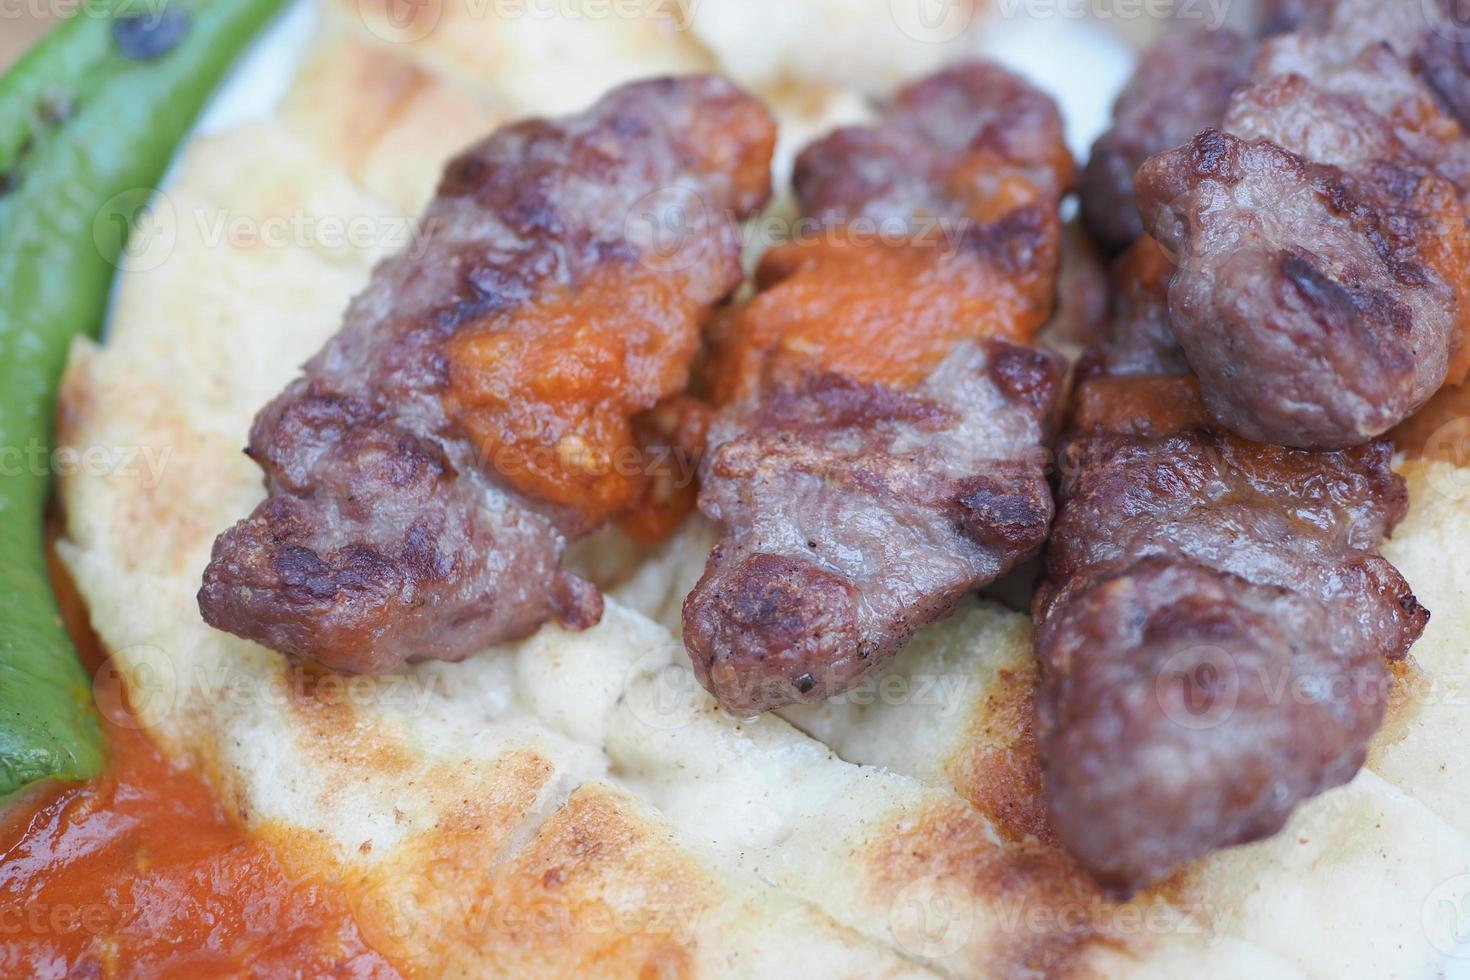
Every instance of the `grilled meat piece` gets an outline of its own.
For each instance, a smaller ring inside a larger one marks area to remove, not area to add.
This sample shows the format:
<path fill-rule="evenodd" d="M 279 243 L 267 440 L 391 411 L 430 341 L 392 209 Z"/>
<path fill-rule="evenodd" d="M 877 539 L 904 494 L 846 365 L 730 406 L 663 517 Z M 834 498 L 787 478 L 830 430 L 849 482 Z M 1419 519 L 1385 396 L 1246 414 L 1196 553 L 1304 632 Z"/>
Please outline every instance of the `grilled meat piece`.
<path fill-rule="evenodd" d="M 684 634 L 700 680 L 730 709 L 747 714 L 842 693 L 899 650 L 915 631 L 948 614 L 964 595 L 1004 574 L 1043 545 L 1053 513 L 1043 442 L 1064 371 L 1059 357 L 994 338 L 961 342 L 924 383 L 903 391 L 837 374 L 821 374 L 793 387 L 779 386 L 723 415 L 710 435 L 715 451 L 705 471 L 699 505 L 726 529 L 684 611 Z"/>
<path fill-rule="evenodd" d="M 1079 362 L 1077 373 L 1079 382 L 1122 376 L 1127 378 L 1188 376 L 1189 367 L 1171 329 L 1166 291 L 1174 269 L 1168 258 L 1152 239 L 1141 239 L 1113 264 L 1110 274 L 1109 320 L 1105 336 Z"/>
<path fill-rule="evenodd" d="M 948 219 L 954 223 L 995 221 L 1027 205 L 1039 203 L 1049 219 L 1055 220 L 1055 204 L 1073 185 L 1075 164 L 1065 141 L 1064 125 L 1054 100 L 1021 77 L 989 62 L 970 62 L 946 69 L 903 88 L 887 106 L 879 125 L 842 128 L 805 149 L 798 159 L 792 182 L 804 214 L 830 225 L 841 225 L 860 218 L 904 226 L 921 219 Z"/>
<path fill-rule="evenodd" d="M 998 66 L 976 63 L 950 69 L 903 90 L 874 129 L 843 129 L 809 148 L 798 161 L 795 182 L 803 211 L 828 229 L 815 243 L 798 242 L 770 252 L 757 274 L 763 293 L 726 321 L 714 335 L 709 384 L 725 406 L 712 426 L 699 506 L 725 528 L 703 577 L 684 602 L 684 635 L 697 675 L 725 707 L 743 714 L 828 697 L 845 690 L 896 652 L 916 630 L 948 613 L 962 596 L 993 580 L 1039 550 L 1053 515 L 1044 448 L 1063 371 L 1060 357 L 1021 345 L 1046 322 L 1054 301 L 1061 229 L 1056 207 L 1072 178 L 1059 115 L 1050 100 Z M 864 240 L 859 223 L 890 229 L 899 239 Z M 928 235 L 937 219 L 954 235 Z"/>
<path fill-rule="evenodd" d="M 1180 343 L 1199 378 L 1205 405 L 1219 425 L 1246 438 L 1305 448 L 1330 449 L 1360 445 L 1383 433 L 1420 407 L 1446 380 L 1461 381 L 1470 365 L 1470 347 L 1463 340 L 1470 317 L 1470 260 L 1464 200 L 1470 189 L 1470 139 L 1428 82 L 1420 52 L 1447 27 L 1428 16 L 1435 6 L 1340 0 L 1298 33 L 1269 39 L 1255 60 L 1251 84 L 1236 92 L 1218 127 L 1146 162 L 1135 178 L 1144 227 L 1177 257 L 1180 267 L 1170 291 L 1172 322 Z M 1440 86 L 1454 88 L 1450 61 L 1439 59 Z"/>
<path fill-rule="evenodd" d="M 1413 38 L 1398 44 L 1362 36 L 1362 25 L 1355 21 L 1352 41 L 1337 33 L 1288 35 L 1265 42 L 1252 66 L 1256 83 L 1237 95 L 1224 120 L 1223 129 L 1245 139 L 1268 139 L 1317 163 L 1333 164 L 1353 173 L 1381 159 L 1410 160 L 1429 168 L 1465 193 L 1470 189 L 1470 139 L 1409 55 Z"/>
<path fill-rule="evenodd" d="M 1340 448 L 1361 444 L 1395 425 L 1425 402 L 1444 382 L 1456 351 L 1460 303 L 1454 225 L 1464 220 L 1454 188 L 1423 168 L 1386 159 L 1357 174 L 1309 161 L 1267 140 L 1249 141 L 1212 129 L 1181 150 L 1151 160 L 1138 175 L 1145 222 L 1181 261 L 1169 291 L 1173 327 L 1190 362 L 1200 378 L 1205 405 L 1222 426 L 1247 438 L 1309 448 Z"/>
<path fill-rule="evenodd" d="M 1168 259 L 1146 238 L 1119 264 L 1113 336 L 1086 361 L 1063 447 L 1059 508 L 1034 609 L 1038 621 L 1037 650 L 1045 672 L 1037 707 L 1051 819 L 1064 844 L 1090 873 L 1117 893 L 1129 894 L 1218 848 L 1259 839 L 1278 831 L 1300 801 L 1353 778 L 1383 717 L 1392 682 L 1384 664 L 1404 657 L 1429 620 L 1404 580 L 1375 550 L 1407 511 L 1407 489 L 1391 468 L 1392 444 L 1384 438 L 1347 451 L 1315 452 L 1247 442 L 1212 427 L 1164 332 Z"/>
<path fill-rule="evenodd" d="M 1135 201 L 1134 180 L 1138 168 L 1150 157 L 1183 144 L 1204 129 L 1218 125 L 1228 106 L 1231 94 L 1247 80 L 1255 44 L 1230 30 L 1200 30 L 1166 34 L 1143 53 L 1137 70 L 1115 103 L 1113 125 L 1095 142 L 1080 181 L 1083 220 L 1090 234 L 1108 252 L 1120 252 L 1144 234 Z"/>
<path fill-rule="evenodd" d="M 774 124 L 760 103 L 715 76 L 631 83 L 577 117 L 528 121 L 503 129 L 449 164 L 415 250 L 384 263 L 347 311 L 343 328 L 254 422 L 248 451 L 265 472 L 268 497 L 251 516 L 219 537 L 198 598 L 208 623 L 285 652 L 348 671 L 383 671 L 408 661 L 462 658 L 493 643 L 525 636 L 553 615 L 570 628 L 586 628 L 601 617 L 601 597 L 592 585 L 559 568 L 564 544 L 643 497 L 641 470 L 617 464 L 621 455 L 639 452 L 633 417 L 684 388 L 702 320 L 741 280 L 739 236 L 730 219 L 760 209 L 769 197 Z M 680 223 L 665 228 L 665 211 L 676 206 Z"/>

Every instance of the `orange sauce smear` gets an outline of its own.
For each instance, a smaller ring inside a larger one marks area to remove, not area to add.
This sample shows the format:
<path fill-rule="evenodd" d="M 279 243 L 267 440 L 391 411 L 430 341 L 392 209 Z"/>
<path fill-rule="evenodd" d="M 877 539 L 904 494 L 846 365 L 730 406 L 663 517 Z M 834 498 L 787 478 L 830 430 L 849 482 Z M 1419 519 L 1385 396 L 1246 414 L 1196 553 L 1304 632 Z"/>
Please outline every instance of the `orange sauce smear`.
<path fill-rule="evenodd" d="M 713 408 L 707 402 L 690 395 L 677 395 L 634 419 L 634 425 L 644 456 L 647 477 L 637 498 L 618 518 L 618 526 L 634 540 L 647 545 L 655 544 L 669 537 L 695 508 L 699 489 L 697 474 L 700 458 L 706 447 L 708 429 L 713 417 Z"/>
<path fill-rule="evenodd" d="M 1040 260 L 1019 275 L 1007 275 L 981 257 L 936 242 L 926 245 L 835 240 L 779 246 L 765 256 L 757 275 L 764 290 L 715 330 L 707 375 L 715 402 L 725 404 L 743 398 L 771 382 L 790 383 L 811 372 L 840 373 L 861 382 L 908 388 L 925 378 L 960 339 L 998 337 L 1024 343 L 1043 325 L 1051 314 L 1054 269 Z"/>
<path fill-rule="evenodd" d="M 396 969 L 363 941 L 345 895 L 290 873 L 265 840 L 251 835 L 230 819 L 201 775 L 173 763 L 140 730 L 103 718 L 109 765 L 103 775 L 84 785 L 52 786 L 13 806 L 0 823 L 0 976 L 190 977 L 247 975 L 373 978 L 400 976 Z M 100 647 L 87 633 L 79 598 L 62 586 L 63 606 L 93 670 L 101 664 Z"/>
<path fill-rule="evenodd" d="M 1060 197 L 1073 178 L 1074 165 L 1069 149 L 1058 139 L 1044 160 L 1026 168 L 988 149 L 974 148 L 956 157 L 944 179 L 959 221 L 935 222 L 905 240 L 859 233 L 856 226 L 834 228 L 820 239 L 777 246 L 764 255 L 756 272 L 757 295 L 749 303 L 717 320 L 707 337 L 709 352 L 702 378 L 716 404 L 725 405 L 748 397 L 771 384 L 794 384 L 810 374 L 837 373 L 863 383 L 907 389 L 923 381 L 960 341 L 997 338 L 1028 343 L 1053 315 L 1062 226 L 1057 212 Z M 1027 207 L 1041 207 L 1047 224 L 1027 246 L 1032 254 L 1022 257 L 1019 243 L 1002 242 L 992 247 L 1018 250 L 1018 255 L 986 254 L 987 245 L 962 237 L 976 225 L 993 225 Z"/>
<path fill-rule="evenodd" d="M 1197 377 L 1190 375 L 1130 375 L 1103 375 L 1078 382 L 1073 389 L 1069 427 L 1074 432 L 1159 438 L 1210 426 L 1210 420 L 1200 397 Z M 1151 237 L 1143 236 L 1119 258 L 1114 271 L 1115 301 L 1131 316 L 1152 308 L 1162 311 L 1174 265 L 1161 246 Z"/>
<path fill-rule="evenodd" d="M 634 504 L 651 479 L 634 418 L 686 387 L 689 364 L 697 348 L 701 305 L 688 296 L 681 277 L 618 263 L 605 268 L 575 289 L 554 293 L 533 304 L 460 333 L 450 342 L 448 410 L 478 445 L 483 464 L 495 469 L 510 485 L 532 497 L 571 509 L 591 528 Z"/>
<path fill-rule="evenodd" d="M 1197 380 L 1193 377 L 1120 376 L 1090 379 L 1079 385 L 1074 395 L 1072 427 L 1079 432 L 1104 432 L 1112 434 L 1158 438 L 1208 426 L 1209 419 L 1199 398 Z"/>
<path fill-rule="evenodd" d="M 1467 245 L 1467 212 L 1456 189 L 1444 179 L 1430 179 L 1422 182 L 1415 192 L 1412 210 L 1426 216 L 1417 242 L 1425 254 L 1427 264 L 1456 291 L 1459 309 L 1450 355 L 1446 382 L 1451 385 L 1462 385 L 1470 374 L 1470 249 Z"/>

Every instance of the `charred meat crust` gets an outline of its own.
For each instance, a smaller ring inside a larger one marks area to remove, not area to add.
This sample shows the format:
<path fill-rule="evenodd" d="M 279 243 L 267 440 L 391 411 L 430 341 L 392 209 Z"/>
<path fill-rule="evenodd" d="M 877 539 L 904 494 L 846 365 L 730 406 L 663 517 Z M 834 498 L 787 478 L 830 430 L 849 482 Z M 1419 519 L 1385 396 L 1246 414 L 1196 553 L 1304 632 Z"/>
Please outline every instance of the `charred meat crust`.
<path fill-rule="evenodd" d="M 828 224 L 840 224 L 858 217 L 906 224 L 921 216 L 946 218 L 981 217 L 972 213 L 975 205 L 995 200 L 1012 209 L 997 185 L 1018 177 L 1036 193 L 1034 198 L 1052 206 L 1072 185 L 1075 165 L 1066 146 L 1063 122 L 1054 100 L 1020 77 L 992 63 L 975 61 L 956 65 L 902 89 L 885 109 L 880 125 L 842 128 L 807 147 L 797 159 L 792 183 L 803 214 Z"/>
<path fill-rule="evenodd" d="M 774 123 L 760 104 L 720 78 L 697 76 L 624 85 L 579 117 L 527 121 L 502 130 L 450 163 L 424 221 L 425 237 L 416 250 L 383 263 L 347 312 L 342 329 L 255 421 L 247 451 L 265 472 L 268 497 L 252 515 L 218 538 L 198 597 L 210 625 L 344 671 L 384 671 L 413 660 L 462 658 L 488 645 L 528 635 L 549 616 L 581 629 L 599 620 L 603 601 L 592 585 L 559 568 L 565 542 L 594 524 L 574 506 L 537 495 L 467 430 L 453 378 L 453 343 L 491 329 L 517 340 L 539 327 L 538 303 L 575 302 L 593 287 L 615 295 L 618 281 L 680 296 L 649 318 L 622 318 L 659 336 L 618 335 L 619 344 L 653 346 L 659 370 L 613 378 L 629 416 L 682 387 L 703 313 L 740 283 L 739 244 L 724 216 L 749 214 L 767 201 Z M 673 264 L 637 235 L 640 201 L 673 186 L 698 197 L 713 219 L 696 227 Z"/>
<path fill-rule="evenodd" d="M 1047 580 L 1036 600 L 1039 654 L 1046 670 L 1038 705 L 1051 818 L 1066 847 L 1101 883 L 1129 893 L 1217 849 L 1276 833 L 1300 801 L 1351 780 L 1382 720 L 1391 684 L 1384 662 L 1403 658 L 1429 619 L 1398 572 L 1374 552 L 1381 533 L 1400 519 L 1405 489 L 1388 466 L 1392 448 L 1382 441 L 1344 454 L 1271 449 L 1199 430 L 1161 438 L 1088 436 L 1072 448 L 1078 469 L 1068 477 L 1047 562 Z"/>
<path fill-rule="evenodd" d="M 1071 853 L 1102 885 L 1126 895 L 1221 847 L 1257 841 L 1278 832 L 1299 802 L 1352 779 L 1360 768 L 1386 709 L 1391 683 L 1379 646 L 1348 635 L 1328 603 L 1289 588 L 1265 585 L 1181 558 L 1149 557 L 1130 565 L 1059 605 L 1043 629 L 1050 673 L 1038 702 L 1051 823 Z M 1377 592 L 1370 569 L 1348 565 L 1347 588 L 1362 591 L 1352 617 L 1389 619 L 1395 597 Z M 1413 638 L 1405 628 L 1390 633 L 1400 657 Z M 1348 640 L 1340 651 L 1322 636 Z"/>

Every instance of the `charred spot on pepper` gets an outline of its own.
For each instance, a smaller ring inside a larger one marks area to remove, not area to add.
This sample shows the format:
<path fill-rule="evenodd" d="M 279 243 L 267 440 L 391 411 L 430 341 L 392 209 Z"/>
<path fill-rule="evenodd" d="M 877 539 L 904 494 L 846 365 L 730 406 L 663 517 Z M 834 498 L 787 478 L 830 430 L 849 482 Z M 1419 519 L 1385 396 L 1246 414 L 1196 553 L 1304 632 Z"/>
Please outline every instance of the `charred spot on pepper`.
<path fill-rule="evenodd" d="M 188 13 L 175 7 L 165 7 L 151 14 L 120 17 L 113 23 L 113 37 L 121 54 L 130 60 L 139 61 L 155 60 L 174 50 L 187 35 L 192 23 Z"/>

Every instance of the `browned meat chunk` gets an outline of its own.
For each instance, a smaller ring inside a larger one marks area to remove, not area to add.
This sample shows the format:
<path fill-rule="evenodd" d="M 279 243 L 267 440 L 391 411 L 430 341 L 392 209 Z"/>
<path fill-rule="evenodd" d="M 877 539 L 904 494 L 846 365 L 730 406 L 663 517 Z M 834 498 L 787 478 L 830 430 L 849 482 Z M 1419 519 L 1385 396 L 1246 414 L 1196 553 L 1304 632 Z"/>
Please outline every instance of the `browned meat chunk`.
<path fill-rule="evenodd" d="M 1351 172 L 1381 159 L 1409 159 L 1432 169 L 1465 192 L 1470 190 L 1470 139 L 1410 62 L 1387 43 L 1368 43 L 1347 57 L 1337 34 L 1300 34 L 1273 39 L 1264 44 L 1252 67 L 1257 83 L 1237 94 L 1221 128 L 1246 139 L 1268 139 L 1317 163 L 1333 164 Z"/>
<path fill-rule="evenodd" d="M 793 181 L 804 214 L 837 225 L 861 218 L 905 226 L 923 218 L 992 222 L 1029 204 L 1042 204 L 1054 221 L 1055 202 L 1073 186 L 1074 162 L 1066 143 L 1062 119 L 1054 101 L 1021 77 L 994 64 L 971 61 L 913 83 L 896 94 L 878 126 L 842 128 L 807 148 L 799 157 Z"/>
<path fill-rule="evenodd" d="M 773 249 L 757 275 L 764 292 L 722 325 L 714 339 L 709 382 L 725 406 L 712 428 L 699 505 L 725 533 L 684 607 L 684 636 L 697 674 L 725 707 L 747 713 L 837 695 L 894 654 L 915 630 L 947 614 L 964 594 L 992 581 L 1038 550 L 1053 516 L 1043 450 L 1062 373 L 1059 357 L 1020 345 L 1045 323 L 1053 306 L 1061 229 L 1056 207 L 1072 176 L 1059 116 L 1050 100 L 997 66 L 970 64 L 948 70 L 902 91 L 876 128 L 841 130 L 807 150 L 798 161 L 796 184 L 803 211 L 829 226 L 821 241 Z M 902 241 L 864 242 L 856 229 L 859 218 L 903 231 Z M 962 232 L 953 242 L 924 238 L 925 221 L 945 219 Z"/>
<path fill-rule="evenodd" d="M 1429 619 L 1404 580 L 1375 550 L 1407 510 L 1407 488 L 1391 469 L 1392 444 L 1382 439 L 1348 451 L 1315 452 L 1250 443 L 1210 428 L 1161 326 L 1169 268 L 1161 252 L 1145 238 L 1119 267 L 1113 336 L 1085 365 L 1062 460 L 1059 511 L 1035 605 L 1038 655 L 1045 671 L 1037 707 L 1052 823 L 1069 850 L 1098 881 L 1128 894 L 1216 849 L 1276 833 L 1300 801 L 1351 779 L 1382 720 L 1392 682 L 1384 664 L 1404 657 Z"/>
<path fill-rule="evenodd" d="M 1149 157 L 1187 142 L 1202 130 L 1218 125 L 1226 110 L 1232 93 L 1247 80 L 1254 44 L 1232 31 L 1196 31 L 1166 34 L 1142 55 L 1137 71 L 1115 103 L 1113 126 L 1096 141 L 1080 182 L 1083 218 L 1090 233 L 1107 252 L 1122 251 L 1144 233 L 1135 202 L 1134 181 L 1136 171 Z"/>
<path fill-rule="evenodd" d="M 1211 129 L 1188 146 L 1150 161 L 1138 175 L 1145 222 L 1181 262 L 1169 291 L 1174 330 L 1201 383 L 1205 406 L 1222 426 L 1247 438 L 1309 448 L 1339 448 L 1360 444 L 1384 432 L 1424 403 L 1443 384 L 1456 348 L 1459 304 L 1455 285 L 1455 241 L 1442 236 L 1462 215 L 1455 190 L 1428 170 L 1385 160 L 1356 175 L 1328 165 L 1314 164 L 1268 140 L 1248 141 Z"/>
<path fill-rule="evenodd" d="M 774 125 L 762 105 L 716 77 L 652 80 L 619 88 L 582 115 L 557 121 L 531 120 L 502 130 L 451 163 L 424 221 L 425 238 L 413 252 L 384 263 L 347 311 L 343 328 L 253 424 L 248 451 L 265 472 L 268 497 L 251 516 L 219 537 L 198 598 L 207 622 L 276 649 L 348 671 L 383 671 L 412 660 L 462 658 L 491 644 L 527 635 L 549 616 L 583 629 L 601 617 L 601 598 L 592 585 L 559 568 L 563 545 L 644 496 L 640 469 L 616 465 L 619 454 L 639 451 L 634 417 L 684 388 L 702 320 L 741 280 L 739 239 L 728 218 L 755 212 L 767 201 Z M 673 227 L 683 235 L 671 252 L 664 232 Z M 677 226 L 661 216 L 675 206 L 681 211 Z"/>
<path fill-rule="evenodd" d="M 1267 40 L 1253 66 L 1253 82 L 1236 93 L 1218 128 L 1147 162 L 1136 177 L 1144 227 L 1177 257 L 1180 268 L 1169 293 L 1174 330 L 1199 379 L 1206 407 L 1219 425 L 1246 438 L 1305 448 L 1333 449 L 1360 445 L 1383 433 L 1420 407 L 1446 380 L 1461 381 L 1470 365 L 1470 347 L 1463 340 L 1470 317 L 1470 268 L 1463 197 L 1470 189 L 1470 139 L 1409 61 L 1434 32 L 1420 5 L 1340 0 L 1301 32 Z"/>
<path fill-rule="evenodd" d="M 1455 115 L 1467 96 L 1464 64 L 1470 52 L 1470 0 L 1270 0 L 1266 5 L 1262 34 L 1291 34 L 1269 40 L 1264 64 L 1254 65 L 1252 74 L 1258 80 L 1277 72 L 1297 71 L 1322 84 L 1317 68 L 1351 64 L 1372 48 L 1384 48 L 1412 69 L 1440 95 L 1443 106 Z M 1281 50 L 1270 53 L 1271 48 L 1305 50 L 1306 60 L 1296 68 L 1281 59 Z M 1371 101 L 1374 93 L 1370 74 L 1356 88 Z"/>
<path fill-rule="evenodd" d="M 797 387 L 778 387 L 721 418 L 710 438 L 716 449 L 706 471 L 699 505 L 726 528 L 702 579 L 684 605 L 685 638 L 701 681 L 731 710 L 753 712 L 842 693 L 898 650 L 916 630 L 948 614 L 964 595 L 997 578 L 1042 547 L 1053 514 L 1042 445 L 1063 373 L 1059 358 L 1031 348 L 995 340 L 961 343 L 925 382 L 906 392 L 826 373 Z"/>
<path fill-rule="evenodd" d="M 1138 241 L 1114 263 L 1111 273 L 1110 317 L 1105 337 L 1080 362 L 1077 374 L 1080 381 L 1111 377 L 1175 377 L 1188 375 L 1189 369 L 1171 329 L 1166 290 L 1174 270 L 1167 257 L 1152 239 Z"/>
<path fill-rule="evenodd" d="M 1377 0 L 1273 0 L 1262 5 L 1258 27 L 1267 38 L 1252 59 L 1253 45 L 1229 33 L 1169 35 L 1148 52 L 1117 105 L 1115 125 L 1099 142 L 1084 178 L 1083 211 L 1091 231 L 1107 248 L 1122 248 L 1144 228 L 1179 255 L 1182 267 L 1173 315 L 1181 343 L 1200 379 L 1207 406 L 1217 422 L 1243 436 L 1312 449 L 1359 445 L 1402 420 L 1447 380 L 1459 383 L 1470 369 L 1470 255 L 1463 203 L 1470 198 L 1470 143 L 1462 126 L 1470 103 L 1470 25 L 1466 0 L 1382 3 Z M 1206 126 L 1286 153 L 1229 154 L 1260 166 L 1226 184 L 1200 149 L 1223 154 L 1228 142 L 1194 143 Z M 1333 296 L 1304 297 L 1299 274 L 1308 269 Z M 1144 220 L 1130 207 L 1136 186 Z M 1165 154 L 1134 175 L 1149 153 Z"/>

